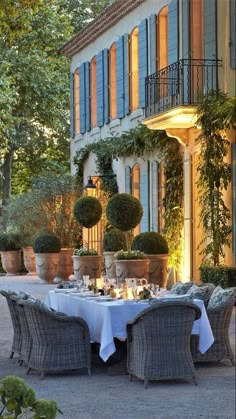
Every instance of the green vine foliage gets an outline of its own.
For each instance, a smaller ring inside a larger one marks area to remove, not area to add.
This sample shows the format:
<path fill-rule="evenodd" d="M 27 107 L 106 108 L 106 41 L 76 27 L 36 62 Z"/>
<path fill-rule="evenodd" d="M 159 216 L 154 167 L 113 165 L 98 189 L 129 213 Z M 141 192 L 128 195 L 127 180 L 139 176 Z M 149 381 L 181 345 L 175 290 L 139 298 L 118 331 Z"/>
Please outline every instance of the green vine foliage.
<path fill-rule="evenodd" d="M 165 197 L 163 203 L 165 210 L 164 218 L 165 222 L 164 235 L 168 243 L 169 249 L 169 266 L 178 270 L 180 266 L 183 251 L 182 247 L 183 235 L 183 210 L 182 206 L 183 196 L 183 164 L 182 155 L 179 150 L 180 146 L 176 139 L 168 137 L 165 131 L 150 130 L 144 124 L 140 124 L 133 129 L 124 132 L 120 135 L 111 137 L 86 146 L 78 151 L 73 163 L 77 168 L 77 178 L 79 183 L 83 185 L 83 167 L 91 152 L 95 154 L 97 159 L 96 164 L 97 173 L 102 176 L 101 181 L 101 187 L 107 193 L 109 197 L 118 192 L 116 179 L 109 175 L 114 175 L 111 162 L 115 159 L 124 158 L 134 155 L 138 157 L 156 152 L 160 159 L 164 160 L 165 187 Z"/>
<path fill-rule="evenodd" d="M 201 207 L 200 216 L 200 222 L 203 226 L 204 236 L 200 246 L 200 252 L 203 256 L 203 262 L 212 264 L 217 267 L 225 256 L 225 246 L 230 246 L 229 234 L 231 233 L 232 228 L 230 224 L 230 211 L 226 206 L 224 200 L 224 192 L 226 191 L 231 180 L 231 166 L 226 160 L 230 144 L 225 135 L 225 130 L 235 124 L 236 117 L 234 113 L 236 100 L 228 97 L 225 93 L 212 91 L 209 95 L 201 100 L 197 109 L 197 124 L 201 126 L 201 133 L 196 141 L 200 146 L 200 153 L 199 162 L 197 168 L 199 175 L 197 186 L 199 194 L 199 202 Z"/>

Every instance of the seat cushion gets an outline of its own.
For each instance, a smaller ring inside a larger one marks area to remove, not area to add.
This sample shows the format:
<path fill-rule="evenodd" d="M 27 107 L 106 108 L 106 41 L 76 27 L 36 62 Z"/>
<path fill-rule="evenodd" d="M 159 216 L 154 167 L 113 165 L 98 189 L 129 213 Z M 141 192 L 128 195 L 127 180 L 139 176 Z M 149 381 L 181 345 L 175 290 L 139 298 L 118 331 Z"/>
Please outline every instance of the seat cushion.
<path fill-rule="evenodd" d="M 161 298 L 157 298 L 149 299 L 149 303 L 150 305 L 154 305 L 169 302 L 180 302 L 184 301 L 187 302 L 191 302 L 193 301 L 193 297 L 189 295 L 182 295 L 178 296 L 173 295 L 173 296 Z"/>
<path fill-rule="evenodd" d="M 222 306 L 223 305 L 230 305 L 234 303 L 235 301 L 236 291 L 236 287 L 234 287 L 223 289 L 222 287 L 218 286 L 217 286 L 213 292 L 210 298 L 208 305 L 208 309 L 211 308 L 217 308 Z"/>
<path fill-rule="evenodd" d="M 207 285 L 198 286 L 195 284 L 187 291 L 187 295 L 191 296 L 193 298 L 202 300 L 207 303 L 209 301 L 212 291 Z"/>
<path fill-rule="evenodd" d="M 171 294 L 180 295 L 185 295 L 190 288 L 195 284 L 193 283 L 195 282 L 191 281 L 184 283 L 180 281 L 179 281 L 175 283 L 170 291 Z"/>

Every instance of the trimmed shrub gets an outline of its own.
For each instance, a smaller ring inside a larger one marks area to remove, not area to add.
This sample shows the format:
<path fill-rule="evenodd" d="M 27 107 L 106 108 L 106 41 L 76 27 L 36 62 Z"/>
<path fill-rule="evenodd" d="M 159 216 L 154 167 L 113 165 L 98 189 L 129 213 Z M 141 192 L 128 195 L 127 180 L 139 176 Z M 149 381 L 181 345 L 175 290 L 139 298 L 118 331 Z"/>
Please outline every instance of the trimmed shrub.
<path fill-rule="evenodd" d="M 129 251 L 120 250 L 115 254 L 115 258 L 118 260 L 132 260 L 137 259 L 135 260 L 143 259 L 147 259 L 147 257 L 143 252 L 136 250 L 138 251 L 134 251 L 128 250 Z"/>
<path fill-rule="evenodd" d="M 20 235 L 16 233 L 4 233 L 0 235 L 0 251 L 15 251 L 20 250 L 21 246 L 20 244 L 21 238 L 20 240 Z"/>
<path fill-rule="evenodd" d="M 54 234 L 50 233 L 46 233 L 41 235 L 36 238 L 33 245 L 33 249 L 35 253 L 59 253 L 61 249 L 61 245 L 59 237 Z"/>
<path fill-rule="evenodd" d="M 138 234 L 140 235 L 135 236 L 132 242 L 131 247 L 132 250 L 139 250 L 147 254 L 168 254 L 168 250 L 169 251 L 167 242 L 164 237 L 160 234 L 156 232 L 146 232 L 142 233 Z"/>
<path fill-rule="evenodd" d="M 88 196 L 84 196 L 84 197 L 79 198 L 76 202 L 74 206 L 74 216 L 76 220 L 81 226 L 86 228 L 90 228 L 97 224 L 101 218 L 102 214 L 102 207 L 100 202 L 97 198 Z"/>
<path fill-rule="evenodd" d="M 143 209 L 141 204 L 138 199 L 127 193 L 121 193 L 113 196 L 109 201 L 107 205 L 106 212 L 107 218 L 111 225 L 116 228 L 122 231 L 128 231 L 136 227 L 140 222 L 142 218 L 143 213 Z"/>
<path fill-rule="evenodd" d="M 231 287 L 235 287 L 236 285 L 236 268 L 234 267 L 222 266 L 205 266 L 203 265 L 199 267 L 200 273 L 200 280 L 204 283 L 212 283 L 216 285 L 216 286 L 219 285 L 223 288 Z"/>
<path fill-rule="evenodd" d="M 117 252 L 117 251 L 122 249 L 126 250 L 127 247 L 126 242 L 125 234 L 121 231 L 119 230 L 113 229 L 108 232 L 104 234 L 103 243 L 103 250 L 106 252 Z"/>

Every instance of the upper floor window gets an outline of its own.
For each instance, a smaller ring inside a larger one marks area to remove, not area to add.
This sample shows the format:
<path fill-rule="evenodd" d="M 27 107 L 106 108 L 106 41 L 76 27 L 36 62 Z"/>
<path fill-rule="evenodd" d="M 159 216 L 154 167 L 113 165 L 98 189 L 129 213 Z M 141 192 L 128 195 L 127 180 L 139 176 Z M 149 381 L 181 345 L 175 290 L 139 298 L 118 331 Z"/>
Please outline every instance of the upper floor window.
<path fill-rule="evenodd" d="M 168 6 L 165 6 L 160 12 L 157 17 L 157 31 L 156 29 L 157 37 L 157 43 L 156 41 L 157 49 L 157 70 L 159 70 L 167 66 L 168 66 Z"/>
<path fill-rule="evenodd" d="M 130 61 L 130 103 L 131 111 L 133 111 L 139 108 L 139 74 L 138 69 L 139 65 L 139 61 L 138 54 L 139 56 L 138 45 L 138 27 L 135 27 L 130 36 L 130 55 L 129 53 Z"/>
<path fill-rule="evenodd" d="M 109 53 L 109 92 L 110 112 L 110 118 L 111 120 L 116 119 L 117 115 L 117 98 L 116 85 L 117 81 L 116 72 L 116 43 L 114 43 L 111 47 Z"/>
<path fill-rule="evenodd" d="M 74 117 L 75 131 L 75 135 L 79 134 L 80 132 L 80 84 L 79 73 L 79 69 L 76 69 L 75 73 L 74 74 Z"/>
<path fill-rule="evenodd" d="M 204 25 L 203 18 L 204 14 L 203 7 L 203 0 L 195 0 L 194 2 L 190 2 L 190 58 L 195 59 L 203 58 L 204 56 Z"/>
<path fill-rule="evenodd" d="M 96 127 L 97 125 L 97 61 L 95 56 L 91 61 L 90 66 L 90 93 L 91 91 L 90 98 L 91 118 L 91 124 L 92 128 Z"/>

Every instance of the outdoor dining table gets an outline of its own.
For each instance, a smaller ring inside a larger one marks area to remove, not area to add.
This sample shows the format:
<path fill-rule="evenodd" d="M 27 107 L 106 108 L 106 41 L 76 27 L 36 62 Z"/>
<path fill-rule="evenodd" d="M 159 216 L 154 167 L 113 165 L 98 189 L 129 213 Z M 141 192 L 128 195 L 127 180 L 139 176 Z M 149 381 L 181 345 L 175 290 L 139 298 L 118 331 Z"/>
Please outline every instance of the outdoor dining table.
<path fill-rule="evenodd" d="M 45 302 L 49 307 L 68 315 L 82 317 L 87 323 L 89 328 L 91 340 L 100 344 L 99 356 L 105 361 L 116 351 L 114 340 L 115 337 L 122 340 L 126 338 L 126 323 L 131 320 L 142 311 L 146 308 L 150 307 L 149 303 L 144 300 L 139 302 L 124 300 L 104 301 L 94 298 L 86 298 L 80 297 L 80 294 L 70 293 L 59 293 L 52 290 L 47 293 Z M 199 351 L 204 354 L 213 343 L 214 339 L 203 301 L 195 298 L 194 302 L 201 310 L 201 315 L 200 319 L 196 320 L 193 325 L 192 334 L 199 335 Z"/>

